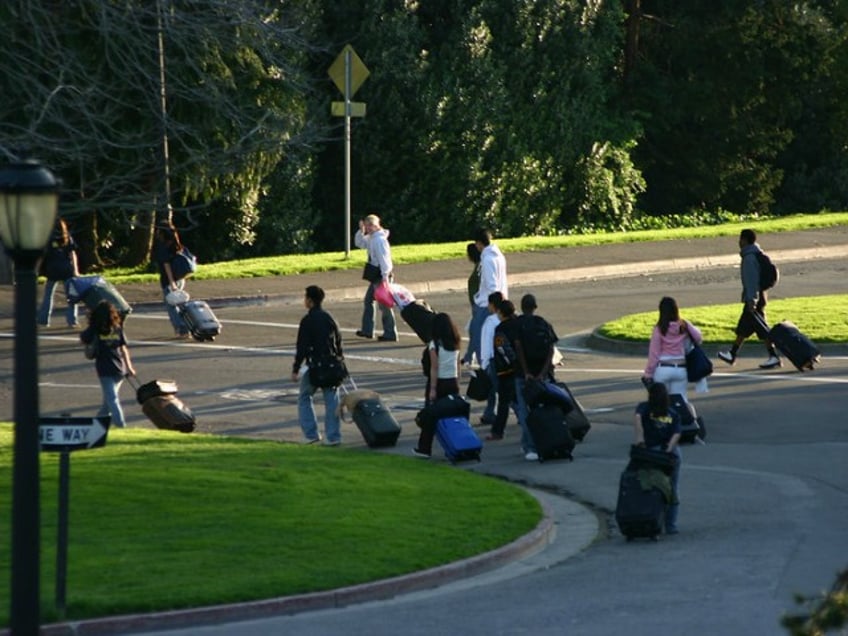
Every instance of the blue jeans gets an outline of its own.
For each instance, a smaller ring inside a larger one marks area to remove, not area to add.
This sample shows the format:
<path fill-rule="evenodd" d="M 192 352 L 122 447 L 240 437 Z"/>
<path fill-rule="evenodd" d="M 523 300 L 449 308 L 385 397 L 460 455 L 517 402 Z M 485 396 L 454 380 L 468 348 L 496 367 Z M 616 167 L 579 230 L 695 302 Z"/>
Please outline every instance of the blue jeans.
<path fill-rule="evenodd" d="M 494 362 L 490 360 L 486 370 L 491 382 L 491 386 L 486 405 L 481 419 L 486 423 L 490 424 L 494 422 L 496 418 L 496 406 L 498 402 L 498 395 L 497 391 L 498 381 L 498 377 L 495 368 Z"/>
<path fill-rule="evenodd" d="M 99 416 L 111 416 L 111 422 L 113 426 L 120 428 L 124 428 L 126 424 L 120 402 L 119 395 L 119 390 L 123 380 L 122 376 L 99 376 L 103 397 L 103 402 L 97 414 Z"/>
<path fill-rule="evenodd" d="M 475 354 L 479 363 L 481 359 L 481 334 L 483 323 L 490 314 L 487 306 L 482 307 L 475 305 L 473 308 L 471 321 L 469 329 L 469 335 L 470 341 L 469 350 Z"/>
<path fill-rule="evenodd" d="M 374 331 L 377 306 L 378 304 L 382 315 L 382 320 L 383 336 L 389 338 L 398 339 L 395 316 L 392 309 L 376 302 L 374 295 L 376 288 L 376 284 L 372 283 L 369 285 L 364 298 L 364 306 L 361 331 L 367 335 L 373 335 Z"/>
<path fill-rule="evenodd" d="M 308 370 L 301 374 L 300 385 L 300 390 L 298 398 L 298 413 L 300 426 L 305 437 L 309 440 L 315 440 L 319 439 L 316 416 L 314 407 L 313 396 L 318 389 L 310 383 Z M 339 399 L 338 394 L 338 388 L 322 388 L 325 408 L 325 438 L 327 442 L 341 442 L 340 424 L 337 412 Z"/>
<path fill-rule="evenodd" d="M 39 308 L 37 316 L 37 324 L 45 326 L 49 326 L 53 308 L 53 298 L 56 285 L 62 281 L 47 280 L 44 290 L 44 294 L 41 306 Z M 78 307 L 76 303 L 67 303 L 66 315 L 66 319 L 68 326 L 77 326 Z M 63 287 L 66 291 L 66 283 L 63 282 Z"/>
<path fill-rule="evenodd" d="M 180 315 L 178 308 L 176 306 L 169 304 L 166 300 L 165 304 L 170 321 L 177 335 L 184 335 L 190 332 L 188 327 Z M 185 279 L 177 281 L 177 289 L 181 290 L 184 289 Z M 170 287 L 163 287 L 163 299 L 172 291 Z"/>
<path fill-rule="evenodd" d="M 536 452 L 536 447 L 527 427 L 527 422 L 528 408 L 524 399 L 525 378 L 516 375 L 515 380 L 515 403 L 516 407 L 515 411 L 521 431 L 521 446 L 525 453 Z"/>

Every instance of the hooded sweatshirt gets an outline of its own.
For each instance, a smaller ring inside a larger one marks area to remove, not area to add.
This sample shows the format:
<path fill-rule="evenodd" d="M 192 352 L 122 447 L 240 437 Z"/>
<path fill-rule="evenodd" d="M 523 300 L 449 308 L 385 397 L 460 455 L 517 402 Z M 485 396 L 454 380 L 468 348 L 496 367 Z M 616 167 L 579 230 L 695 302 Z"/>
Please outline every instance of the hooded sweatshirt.
<path fill-rule="evenodd" d="M 474 297 L 475 304 L 479 307 L 488 307 L 488 296 L 494 292 L 501 292 L 504 299 L 508 298 L 507 287 L 507 270 L 505 256 L 495 244 L 490 244 L 483 249 L 481 253 L 480 274 L 480 286 Z"/>
<path fill-rule="evenodd" d="M 391 257 L 391 248 L 388 240 L 389 234 L 389 229 L 381 228 L 365 236 L 359 229 L 355 235 L 354 240 L 356 247 L 368 249 L 368 262 L 380 268 L 383 279 L 387 281 L 393 269 L 393 265 Z"/>

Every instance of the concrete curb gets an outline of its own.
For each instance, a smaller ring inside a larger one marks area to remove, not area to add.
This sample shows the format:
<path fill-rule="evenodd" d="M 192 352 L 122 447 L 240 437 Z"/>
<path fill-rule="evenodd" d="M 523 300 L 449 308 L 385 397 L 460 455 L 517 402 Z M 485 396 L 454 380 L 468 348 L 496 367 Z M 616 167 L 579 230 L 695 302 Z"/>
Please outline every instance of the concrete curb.
<path fill-rule="evenodd" d="M 497 549 L 459 561 L 424 570 L 386 579 L 325 591 L 257 601 L 145 614 L 136 614 L 51 624 L 42 626 L 40 633 L 45 636 L 102 636 L 111 634 L 186 628 L 336 608 L 359 603 L 390 599 L 400 595 L 436 587 L 485 573 L 541 552 L 557 538 L 557 524 L 563 523 L 545 501 L 545 494 L 528 488 L 527 491 L 537 499 L 542 507 L 543 515 L 541 521 L 532 531 Z M 8 636 L 8 630 L 3 630 L 0 636 Z"/>

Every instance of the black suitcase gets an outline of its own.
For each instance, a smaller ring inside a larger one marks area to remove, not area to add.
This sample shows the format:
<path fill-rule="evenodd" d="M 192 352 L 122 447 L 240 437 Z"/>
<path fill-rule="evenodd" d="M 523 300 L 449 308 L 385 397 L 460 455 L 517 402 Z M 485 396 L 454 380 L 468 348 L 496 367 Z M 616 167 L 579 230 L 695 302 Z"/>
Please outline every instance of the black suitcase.
<path fill-rule="evenodd" d="M 621 475 L 615 516 L 618 527 L 628 541 L 638 537 L 650 538 L 655 541 L 662 531 L 665 517 L 666 501 L 662 493 L 656 488 L 643 489 L 640 480 L 638 471 L 632 470 L 625 470 Z"/>
<path fill-rule="evenodd" d="M 566 414 L 566 423 L 573 439 L 578 442 L 582 442 L 591 428 L 591 425 L 580 403 L 573 394 L 570 389 L 565 383 L 557 382 L 556 384 L 566 391 L 570 398 L 573 408 Z"/>
<path fill-rule="evenodd" d="M 691 403 L 684 399 L 681 394 L 669 394 L 670 405 L 680 419 L 681 429 L 680 443 L 685 444 L 690 444 L 695 443 L 697 439 L 704 440 L 706 433 L 703 423 L 703 419 L 697 415 L 695 408 Z"/>
<path fill-rule="evenodd" d="M 221 325 L 206 301 L 189 301 L 179 306 L 179 312 L 188 327 L 193 338 L 199 341 L 213 341 L 221 332 Z"/>
<path fill-rule="evenodd" d="M 195 430 L 196 420 L 191 410 L 175 394 L 169 394 L 150 397 L 143 402 L 142 407 L 143 412 L 158 429 L 170 430 L 189 433 Z"/>
<path fill-rule="evenodd" d="M 799 371 L 813 370 L 815 364 L 820 361 L 821 353 L 808 337 L 803 334 L 794 324 L 788 321 L 782 321 L 769 330 L 769 339 L 784 356 L 788 358 Z"/>
<path fill-rule="evenodd" d="M 137 387 L 136 392 L 136 398 L 139 404 L 144 404 L 149 398 L 166 395 L 174 395 L 179 391 L 175 380 L 159 379 L 148 382 Z"/>
<path fill-rule="evenodd" d="M 401 317 L 425 344 L 432 340 L 432 326 L 436 313 L 426 302 L 420 300 L 416 300 L 405 306 L 401 311 Z"/>
<path fill-rule="evenodd" d="M 527 418 L 527 427 L 535 445 L 540 462 L 552 459 L 573 459 L 572 452 L 575 446 L 575 442 L 565 421 L 565 415 L 560 406 L 552 404 L 537 405 L 529 411 Z"/>
<path fill-rule="evenodd" d="M 354 408 L 352 416 L 366 443 L 371 448 L 395 446 L 401 431 L 400 427 L 392 414 L 379 398 L 374 399 L 364 399 L 358 402 Z"/>

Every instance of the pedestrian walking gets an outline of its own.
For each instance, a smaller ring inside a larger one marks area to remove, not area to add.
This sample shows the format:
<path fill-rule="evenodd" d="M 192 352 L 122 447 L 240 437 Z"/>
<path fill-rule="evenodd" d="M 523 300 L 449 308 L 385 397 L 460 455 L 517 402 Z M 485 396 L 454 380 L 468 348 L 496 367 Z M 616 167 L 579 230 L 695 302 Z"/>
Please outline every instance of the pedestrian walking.
<path fill-rule="evenodd" d="M 653 450 L 664 451 L 675 455 L 677 460 L 670 476 L 672 495 L 672 501 L 666 505 L 665 524 L 665 534 L 677 534 L 679 530 L 677 525 L 679 508 L 679 476 L 682 457 L 678 443 L 681 435 L 680 419 L 670 409 L 669 393 L 664 383 L 656 382 L 649 387 L 647 401 L 639 403 L 636 407 L 634 429 L 635 435 L 634 444 Z"/>
<path fill-rule="evenodd" d="M 90 313 L 88 327 L 80 333 L 80 339 L 87 349 L 87 356 L 94 359 L 96 372 L 100 381 L 102 391 L 103 401 L 97 416 L 111 416 L 111 424 L 122 429 L 126 424 L 119 397 L 119 390 L 125 376 L 135 375 L 120 315 L 114 305 L 104 300 L 99 303 Z"/>
<path fill-rule="evenodd" d="M 322 389 L 325 411 L 324 444 L 328 446 L 338 446 L 341 442 L 341 435 L 338 411 L 339 395 L 338 385 L 318 387 L 313 381 L 309 370 L 317 364 L 332 361 L 343 361 L 342 339 L 337 324 L 332 316 L 321 307 L 326 294 L 323 289 L 315 285 L 310 285 L 305 289 L 304 304 L 308 311 L 301 320 L 298 329 L 296 350 L 291 377 L 292 382 L 299 382 L 298 411 L 299 422 L 307 444 L 319 443 L 322 439 L 318 429 L 313 397 L 318 389 Z"/>
<path fill-rule="evenodd" d="M 658 321 L 652 331 L 649 347 L 648 359 L 643 374 L 642 381 L 647 386 L 654 382 L 659 382 L 665 385 L 669 394 L 680 394 L 686 401 L 688 381 L 686 365 L 686 351 L 694 344 L 700 345 L 702 341 L 701 331 L 690 322 L 680 318 L 679 306 L 673 297 L 663 297 L 659 304 L 659 314 Z"/>
<path fill-rule="evenodd" d="M 500 292 L 493 292 L 489 297 L 489 315 L 484 322 L 481 329 L 480 364 L 480 372 L 486 373 L 490 380 L 490 392 L 480 421 L 481 425 L 492 426 L 495 420 L 497 397 L 497 372 L 493 363 L 495 331 L 500 322 L 498 308 L 504 299 Z"/>
<path fill-rule="evenodd" d="M 555 345 L 559 339 L 551 324 L 540 316 L 536 315 L 537 303 L 534 294 L 525 294 L 521 300 L 522 315 L 518 318 L 515 330 L 516 335 L 514 345 L 516 359 L 515 370 L 515 397 L 517 408 L 517 415 L 522 432 L 521 445 L 527 461 L 538 461 L 537 449 L 527 426 L 528 407 L 524 395 L 524 389 L 528 380 L 546 381 L 553 378 L 553 361 Z"/>
<path fill-rule="evenodd" d="M 741 262 L 742 299 L 743 309 L 735 330 L 736 338 L 730 350 L 720 351 L 717 356 L 729 365 L 735 364 L 738 353 L 745 340 L 756 333 L 759 339 L 764 340 L 769 359 L 758 366 L 762 369 L 771 369 L 783 366 L 773 343 L 769 341 L 765 309 L 767 304 L 767 292 L 763 285 L 762 266 L 763 251 L 757 241 L 757 233 L 752 229 L 745 229 L 740 232 L 739 243 Z"/>
<path fill-rule="evenodd" d="M 67 296 L 67 288 L 69 279 L 79 276 L 77 253 L 77 246 L 64 219 L 58 216 L 43 261 L 43 266 L 46 279 L 43 298 L 37 314 L 37 323 L 42 326 L 49 326 L 53 308 L 53 299 L 56 286 L 61 283 Z M 65 318 L 69 327 L 79 327 L 77 303 L 66 302 L 67 306 Z"/>
<path fill-rule="evenodd" d="M 167 297 L 171 292 L 184 291 L 185 279 L 177 278 L 171 264 L 174 258 L 183 248 L 179 233 L 172 223 L 168 223 L 156 229 L 154 247 L 154 259 L 157 263 L 159 269 L 160 285 L 162 289 L 164 303 L 176 337 L 182 339 L 188 339 L 190 335 L 189 329 L 179 312 L 177 306 L 168 302 Z"/>
<path fill-rule="evenodd" d="M 473 268 L 469 275 L 467 282 L 467 288 L 471 312 L 471 317 L 468 322 L 468 326 L 467 330 L 469 337 L 467 349 L 462 359 L 462 363 L 466 365 L 471 365 L 474 361 L 474 351 L 472 347 L 471 336 L 471 321 L 473 317 L 475 303 L 474 298 L 480 286 L 480 266 L 481 254 L 475 242 L 469 242 L 466 247 L 467 257 Z"/>
<path fill-rule="evenodd" d="M 479 361 L 481 356 L 480 345 L 481 332 L 483 323 L 489 314 L 488 305 L 488 298 L 491 293 L 500 292 L 504 299 L 508 298 L 507 265 L 505 257 L 496 244 L 492 242 L 492 233 L 487 229 L 479 229 L 475 235 L 475 244 L 480 253 L 480 281 L 478 290 L 474 297 L 474 304 L 470 328 L 470 348 Z"/>
<path fill-rule="evenodd" d="M 518 324 L 515 315 L 514 302 L 507 300 L 502 300 L 497 307 L 497 314 L 499 322 L 494 331 L 493 344 L 493 355 L 488 367 L 492 373 L 497 393 L 497 406 L 494 419 L 486 441 L 498 441 L 503 439 L 510 408 L 518 415 L 518 409 L 515 397 L 514 358 L 514 343 L 517 337 L 515 329 Z"/>
<path fill-rule="evenodd" d="M 451 318 L 447 313 L 438 313 L 433 319 L 433 338 L 428 344 L 429 363 L 429 373 L 426 385 L 426 405 L 432 404 L 441 398 L 453 395 L 459 396 L 460 356 L 461 338 L 458 329 Z M 435 422 L 427 421 L 422 423 L 418 442 L 412 453 L 419 457 L 427 458 L 431 456 L 433 439 L 435 435 Z"/>
<path fill-rule="evenodd" d="M 367 250 L 367 258 L 362 278 L 369 282 L 364 299 L 364 307 L 360 329 L 355 334 L 360 337 L 370 339 L 374 337 L 377 304 L 381 312 L 383 333 L 377 340 L 392 342 L 399 340 L 393 309 L 375 301 L 376 286 L 391 283 L 393 268 L 389 238 L 390 231 L 382 227 L 380 218 L 372 213 L 360 221 L 354 240 L 356 246 Z"/>

